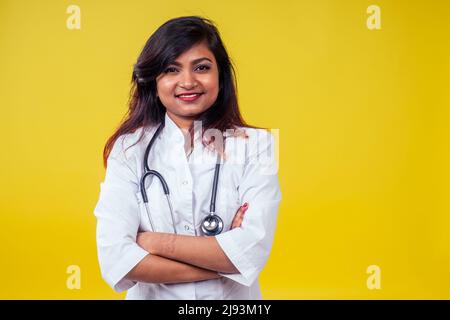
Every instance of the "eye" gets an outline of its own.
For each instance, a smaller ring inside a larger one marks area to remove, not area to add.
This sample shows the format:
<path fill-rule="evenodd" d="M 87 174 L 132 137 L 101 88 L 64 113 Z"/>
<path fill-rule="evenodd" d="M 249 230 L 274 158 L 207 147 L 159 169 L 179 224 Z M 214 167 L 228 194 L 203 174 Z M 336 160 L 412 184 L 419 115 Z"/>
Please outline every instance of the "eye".
<path fill-rule="evenodd" d="M 212 68 L 208 65 L 199 65 L 197 69 L 200 71 L 206 71 Z"/>
<path fill-rule="evenodd" d="M 169 67 L 165 69 L 164 72 L 165 73 L 169 73 L 177 71 L 176 68 L 172 67 Z"/>

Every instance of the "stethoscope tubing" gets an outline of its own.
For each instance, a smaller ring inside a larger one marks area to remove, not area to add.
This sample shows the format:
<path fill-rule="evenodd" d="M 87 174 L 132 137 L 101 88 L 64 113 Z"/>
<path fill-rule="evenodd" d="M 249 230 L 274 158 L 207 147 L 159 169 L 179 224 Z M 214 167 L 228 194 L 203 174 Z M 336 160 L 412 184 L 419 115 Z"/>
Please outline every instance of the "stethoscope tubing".
<path fill-rule="evenodd" d="M 163 176 L 158 171 L 150 169 L 148 165 L 148 157 L 152 147 L 164 126 L 164 123 L 161 123 L 155 132 L 145 151 L 143 164 L 144 173 L 140 180 L 140 188 L 141 194 L 152 231 L 156 231 L 154 223 L 151 217 L 150 210 L 148 204 L 148 197 L 145 188 L 145 181 L 148 176 L 153 176 L 157 177 L 161 184 L 169 207 L 174 233 L 177 234 L 175 224 L 175 220 L 173 212 L 173 207 L 171 202 L 169 188 L 167 183 Z M 223 228 L 223 222 L 221 218 L 215 214 L 215 206 L 220 168 L 220 154 L 218 154 L 217 160 L 215 168 L 209 214 L 202 223 L 202 230 L 205 235 L 214 235 L 220 233 Z M 215 231 L 210 231 L 203 225 L 207 219 L 214 219 L 218 226 Z M 194 219 L 194 227 L 195 235 L 197 235 L 197 227 Z"/>

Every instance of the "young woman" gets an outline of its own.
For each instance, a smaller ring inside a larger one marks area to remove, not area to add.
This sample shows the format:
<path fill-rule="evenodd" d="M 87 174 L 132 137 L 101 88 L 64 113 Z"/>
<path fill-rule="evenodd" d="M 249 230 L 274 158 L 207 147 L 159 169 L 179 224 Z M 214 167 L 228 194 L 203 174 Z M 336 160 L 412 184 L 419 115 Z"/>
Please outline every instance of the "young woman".
<path fill-rule="evenodd" d="M 97 238 L 98 256 L 103 278 L 117 292 L 128 290 L 126 299 L 261 299 L 258 277 L 269 256 L 275 229 L 277 213 L 281 196 L 274 157 L 274 136 L 266 130 L 247 125 L 240 115 L 236 94 L 234 70 L 217 29 L 211 21 L 197 16 L 174 18 L 163 24 L 147 41 L 134 67 L 130 102 L 128 114 L 115 133 L 109 138 L 104 149 L 105 178 L 101 185 L 100 197 L 94 211 L 97 218 Z"/>

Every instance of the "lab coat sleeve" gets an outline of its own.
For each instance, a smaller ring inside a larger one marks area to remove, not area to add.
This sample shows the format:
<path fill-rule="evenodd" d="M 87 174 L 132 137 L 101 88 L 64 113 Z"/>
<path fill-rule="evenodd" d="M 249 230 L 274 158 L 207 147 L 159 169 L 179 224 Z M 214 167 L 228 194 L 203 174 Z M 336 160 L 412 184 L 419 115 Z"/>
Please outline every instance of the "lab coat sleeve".
<path fill-rule="evenodd" d="M 251 286 L 265 265 L 271 250 L 275 230 L 277 214 L 281 197 L 281 193 L 277 174 L 278 168 L 273 134 L 263 130 L 258 130 L 257 143 L 250 143 L 248 148 L 249 152 L 242 179 L 238 187 L 240 203 L 249 202 L 249 207 L 245 215 L 241 226 L 216 236 L 218 242 L 224 252 L 240 273 L 233 274 L 221 273 L 219 274 L 246 286 Z"/>
<path fill-rule="evenodd" d="M 101 183 L 101 187 L 99 199 L 94 211 L 97 221 L 97 228 L 96 233 L 98 257 L 102 276 L 107 283 L 117 292 L 121 292 L 129 289 L 137 283 L 123 278 L 124 276 L 149 253 L 136 244 L 136 238 L 139 226 L 139 213 L 137 201 L 135 195 L 138 191 L 138 187 L 136 175 L 125 161 L 122 150 L 122 138 L 119 138 L 114 145 L 110 155 L 107 161 L 107 168 L 104 181 Z"/>

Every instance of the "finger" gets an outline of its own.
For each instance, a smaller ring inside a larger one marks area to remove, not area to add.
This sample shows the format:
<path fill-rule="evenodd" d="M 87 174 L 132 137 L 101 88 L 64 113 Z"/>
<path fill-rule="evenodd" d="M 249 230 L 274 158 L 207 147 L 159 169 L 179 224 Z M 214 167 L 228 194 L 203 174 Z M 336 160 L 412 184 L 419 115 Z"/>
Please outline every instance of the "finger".
<path fill-rule="evenodd" d="M 240 206 L 236 212 L 236 215 L 243 212 L 244 208 L 244 205 L 243 205 L 241 206 Z"/>
<path fill-rule="evenodd" d="M 239 209 L 236 214 L 234 218 L 233 219 L 232 224 L 232 228 L 234 228 L 240 226 L 240 221 L 242 220 L 243 216 L 243 210 Z"/>
<path fill-rule="evenodd" d="M 243 216 L 237 219 L 236 220 L 234 224 L 234 228 L 240 227 L 242 224 L 243 220 Z"/>
<path fill-rule="evenodd" d="M 239 216 L 244 214 L 248 207 L 248 203 L 245 203 L 245 204 L 240 207 L 239 207 L 238 211 L 237 211 L 235 216 Z"/>
<path fill-rule="evenodd" d="M 240 226 L 240 220 L 242 220 L 242 218 L 240 218 L 237 214 L 233 220 L 232 224 L 232 228 L 234 228 Z"/>
<path fill-rule="evenodd" d="M 232 228 L 235 228 L 240 227 L 243 221 L 245 213 L 248 208 L 248 204 L 247 203 L 240 207 L 233 220 L 232 224 Z"/>
<path fill-rule="evenodd" d="M 233 221 L 238 218 L 243 214 L 244 210 L 243 206 L 241 206 L 241 208 L 240 206 L 238 210 L 237 210 L 233 219 Z"/>
<path fill-rule="evenodd" d="M 243 221 L 244 216 L 246 211 L 248 208 L 248 204 L 247 202 L 243 204 L 245 205 L 240 206 L 235 215 L 232 222 L 231 229 L 238 227 L 240 227 Z"/>

